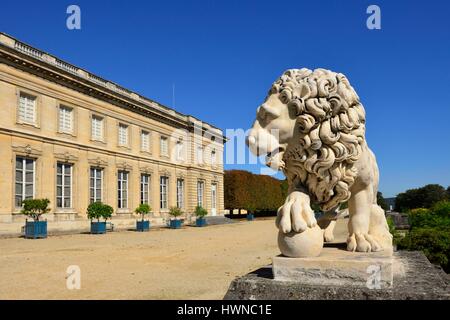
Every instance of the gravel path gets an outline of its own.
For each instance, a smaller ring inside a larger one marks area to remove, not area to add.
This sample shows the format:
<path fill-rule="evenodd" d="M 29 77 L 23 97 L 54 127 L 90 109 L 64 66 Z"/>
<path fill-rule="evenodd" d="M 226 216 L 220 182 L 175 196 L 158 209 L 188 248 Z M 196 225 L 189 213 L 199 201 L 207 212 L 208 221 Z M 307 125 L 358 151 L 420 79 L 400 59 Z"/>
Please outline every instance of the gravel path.
<path fill-rule="evenodd" d="M 226 292 L 230 283 L 234 278 L 271 263 L 271 258 L 279 253 L 276 241 L 277 231 L 274 225 L 274 219 L 258 219 L 252 222 L 239 222 L 234 224 L 210 226 L 205 228 L 186 227 L 180 230 L 154 229 L 146 233 L 127 231 L 96 235 L 84 234 L 55 236 L 40 240 L 29 240 L 21 238 L 0 239 L 0 299 L 222 299 Z M 69 265 L 78 265 L 81 271 L 81 290 L 68 290 L 66 286 L 66 271 Z"/>

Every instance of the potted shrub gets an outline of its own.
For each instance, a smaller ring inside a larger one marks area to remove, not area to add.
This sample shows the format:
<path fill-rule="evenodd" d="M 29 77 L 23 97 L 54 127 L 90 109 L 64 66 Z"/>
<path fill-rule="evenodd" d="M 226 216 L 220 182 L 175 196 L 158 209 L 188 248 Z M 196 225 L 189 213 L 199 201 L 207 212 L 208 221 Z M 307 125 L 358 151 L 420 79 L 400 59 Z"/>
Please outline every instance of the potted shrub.
<path fill-rule="evenodd" d="M 50 208 L 48 208 L 50 201 L 49 199 L 27 199 L 22 202 L 23 208 L 21 213 L 29 217 L 33 218 L 34 221 L 30 221 L 26 220 L 25 229 L 25 237 L 34 239 L 39 238 L 47 238 L 47 221 L 40 221 L 40 216 L 50 211 Z"/>
<path fill-rule="evenodd" d="M 141 215 L 141 221 L 137 220 L 136 223 L 136 230 L 141 232 L 148 231 L 150 227 L 150 221 L 148 220 L 144 220 L 144 216 L 148 214 L 151 210 L 151 207 L 147 204 L 141 204 L 135 209 L 135 213 Z"/>
<path fill-rule="evenodd" d="M 182 221 L 177 218 L 183 214 L 183 213 L 180 208 L 176 207 L 171 207 L 169 213 L 170 215 L 174 217 L 174 219 L 170 219 L 170 228 L 174 229 L 178 229 L 181 228 L 182 222 Z"/>
<path fill-rule="evenodd" d="M 206 219 L 204 218 L 208 213 L 206 209 L 201 206 L 196 206 L 195 210 L 196 220 L 196 226 L 199 227 L 204 227 L 206 224 Z"/>
<path fill-rule="evenodd" d="M 246 217 L 248 221 L 253 221 L 254 219 L 254 213 L 256 210 L 256 208 L 252 205 L 248 205 L 247 208 L 247 215 Z"/>
<path fill-rule="evenodd" d="M 111 217 L 114 209 L 110 206 L 101 202 L 94 202 L 89 205 L 87 209 L 87 213 L 88 217 L 91 221 L 91 234 L 102 234 L 106 233 L 106 220 Z M 99 221 L 102 217 L 105 221 Z M 97 219 L 97 222 L 92 220 Z"/>

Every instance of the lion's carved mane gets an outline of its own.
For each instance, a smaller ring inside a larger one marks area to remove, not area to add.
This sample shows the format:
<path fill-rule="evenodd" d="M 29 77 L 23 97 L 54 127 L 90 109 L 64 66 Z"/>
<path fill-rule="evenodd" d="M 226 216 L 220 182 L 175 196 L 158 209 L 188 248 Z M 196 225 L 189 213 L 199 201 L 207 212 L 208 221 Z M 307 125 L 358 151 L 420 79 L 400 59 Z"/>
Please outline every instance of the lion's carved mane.
<path fill-rule="evenodd" d="M 346 77 L 342 74 L 323 69 L 317 69 L 313 71 L 305 68 L 286 71 L 272 86 L 270 94 L 279 93 L 281 101 L 296 112 L 296 130 L 294 136 L 295 141 L 300 141 L 287 146 L 283 159 L 285 163 L 285 173 L 291 184 L 296 180 L 308 189 L 313 201 L 317 202 L 323 210 L 329 210 L 348 200 L 351 194 L 349 190 L 355 180 L 357 173 L 354 164 L 360 157 L 365 139 L 365 111 L 358 96 Z"/>

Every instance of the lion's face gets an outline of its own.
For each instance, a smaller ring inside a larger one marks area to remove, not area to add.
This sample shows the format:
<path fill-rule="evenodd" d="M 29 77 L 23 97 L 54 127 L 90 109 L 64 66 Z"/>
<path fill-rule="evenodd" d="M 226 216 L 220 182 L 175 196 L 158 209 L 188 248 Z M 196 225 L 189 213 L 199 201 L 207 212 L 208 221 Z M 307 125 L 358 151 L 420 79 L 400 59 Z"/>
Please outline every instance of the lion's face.
<path fill-rule="evenodd" d="M 353 165 L 360 157 L 365 139 L 365 112 L 359 98 L 347 79 L 343 74 L 323 69 L 310 70 L 303 68 L 287 70 L 273 83 L 268 96 L 263 104 L 258 108 L 256 120 L 247 138 L 247 143 L 252 153 L 259 155 L 267 155 L 266 164 L 273 169 L 282 169 L 289 181 L 298 181 L 307 188 L 325 211 L 348 199 L 350 195 L 349 189 L 354 182 L 357 172 Z"/>
<path fill-rule="evenodd" d="M 258 106 L 256 119 L 247 137 L 247 144 L 251 152 L 258 156 L 267 155 L 267 165 L 275 169 L 279 169 L 283 166 L 282 161 L 282 157 L 287 145 L 294 134 L 294 129 L 296 122 L 296 117 L 294 113 L 289 111 L 289 107 L 280 100 L 278 93 L 270 94 L 259 108 Z"/>

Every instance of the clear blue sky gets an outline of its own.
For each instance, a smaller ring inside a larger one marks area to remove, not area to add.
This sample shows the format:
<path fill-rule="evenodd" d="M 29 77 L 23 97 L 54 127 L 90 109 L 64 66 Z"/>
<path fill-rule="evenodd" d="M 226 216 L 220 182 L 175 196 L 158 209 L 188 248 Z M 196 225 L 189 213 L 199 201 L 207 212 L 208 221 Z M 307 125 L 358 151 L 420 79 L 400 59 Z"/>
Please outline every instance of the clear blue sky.
<path fill-rule="evenodd" d="M 377 156 L 381 174 L 380 190 L 387 196 L 393 196 L 402 191 L 429 183 L 450 184 L 450 1 L 310 1 L 189 0 L 181 1 L 76 1 L 3 1 L 1 8 L 0 30 L 72 63 L 167 105 L 172 106 L 172 85 L 176 87 L 176 109 L 214 124 L 221 128 L 248 128 L 255 116 L 255 109 L 263 99 L 270 85 L 285 69 L 306 67 L 311 68 L 323 67 L 346 74 L 357 91 L 367 111 L 367 140 Z M 66 7 L 75 3 L 81 7 L 81 30 L 71 31 L 66 28 Z M 381 7 L 381 30 L 367 30 L 366 25 L 366 9 L 372 3 Z M 259 171 L 256 165 L 225 166 Z"/>

